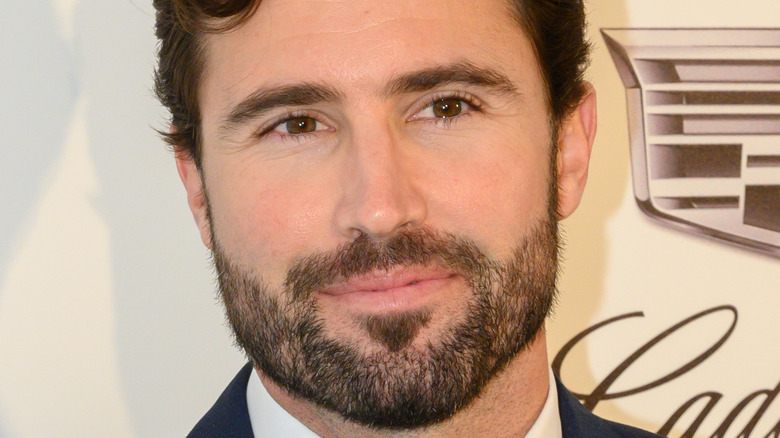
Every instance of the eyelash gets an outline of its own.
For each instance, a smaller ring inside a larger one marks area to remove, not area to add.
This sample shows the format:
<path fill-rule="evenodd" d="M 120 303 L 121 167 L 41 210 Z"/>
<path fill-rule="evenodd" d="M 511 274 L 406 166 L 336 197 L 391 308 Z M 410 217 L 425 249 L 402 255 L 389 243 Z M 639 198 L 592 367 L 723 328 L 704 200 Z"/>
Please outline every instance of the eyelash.
<path fill-rule="evenodd" d="M 464 103 L 472 110 L 478 112 L 483 112 L 483 103 L 473 95 L 463 92 L 443 92 L 434 95 L 427 99 L 425 104 L 416 109 L 413 114 L 408 120 L 428 123 L 441 124 L 448 126 L 453 122 L 461 117 L 469 115 L 469 112 L 451 117 L 445 118 L 436 117 L 423 119 L 416 119 L 415 115 L 430 107 L 439 101 L 449 99 L 458 100 Z M 326 124 L 305 110 L 303 111 L 289 111 L 271 121 L 256 132 L 255 137 L 260 138 L 264 137 L 272 132 L 281 125 L 291 120 L 298 118 L 310 118 L 319 123 Z M 290 134 L 282 136 L 288 138 L 292 138 L 298 140 L 303 139 L 312 133 Z"/>
<path fill-rule="evenodd" d="M 275 118 L 256 132 L 255 137 L 260 138 L 264 137 L 269 134 L 281 125 L 291 120 L 298 118 L 310 118 L 319 123 L 325 124 L 316 117 L 304 110 L 298 111 L 287 111 L 286 113 Z M 312 133 L 302 133 L 300 134 L 288 134 L 283 137 L 290 137 L 296 139 L 302 139 Z"/>
<path fill-rule="evenodd" d="M 444 92 L 436 94 L 430 97 L 424 105 L 416 109 L 413 116 L 408 119 L 411 121 L 417 120 L 426 123 L 443 124 L 447 126 L 463 116 L 468 116 L 469 112 L 446 118 L 437 117 L 424 119 L 415 119 L 415 116 L 424 110 L 430 107 L 439 101 L 449 99 L 458 100 L 466 104 L 472 110 L 479 113 L 484 112 L 484 106 L 483 102 L 470 93 L 462 92 Z"/>

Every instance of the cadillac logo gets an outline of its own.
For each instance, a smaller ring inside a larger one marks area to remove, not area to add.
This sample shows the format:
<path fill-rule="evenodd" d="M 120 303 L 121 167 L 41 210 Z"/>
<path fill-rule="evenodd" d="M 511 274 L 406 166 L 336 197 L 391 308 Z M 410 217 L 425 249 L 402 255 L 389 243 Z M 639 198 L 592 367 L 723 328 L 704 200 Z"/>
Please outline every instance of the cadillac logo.
<path fill-rule="evenodd" d="M 634 194 L 640 209 L 654 219 L 683 230 L 711 237 L 780 257 L 780 29 L 603 29 L 602 33 L 626 89 Z"/>

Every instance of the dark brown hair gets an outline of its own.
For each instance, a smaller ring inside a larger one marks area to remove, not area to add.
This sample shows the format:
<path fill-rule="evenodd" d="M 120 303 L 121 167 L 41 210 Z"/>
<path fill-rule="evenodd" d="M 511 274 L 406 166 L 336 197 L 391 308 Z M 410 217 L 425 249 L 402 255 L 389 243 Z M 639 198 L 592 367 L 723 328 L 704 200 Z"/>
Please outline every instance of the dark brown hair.
<path fill-rule="evenodd" d="M 153 0 L 156 11 L 156 35 L 159 40 L 158 65 L 155 75 L 155 91 L 160 101 L 171 113 L 171 131 L 161 133 L 166 141 L 179 153 L 188 153 L 199 167 L 201 163 L 200 113 L 197 96 L 204 63 L 202 45 L 204 35 L 228 31 L 241 25 L 254 14 L 262 0 Z M 590 46 L 586 39 L 586 22 L 583 0 L 509 0 L 518 24 L 532 42 L 546 87 L 553 126 L 557 124 L 574 109 L 584 96 L 583 75 L 588 63 Z"/>

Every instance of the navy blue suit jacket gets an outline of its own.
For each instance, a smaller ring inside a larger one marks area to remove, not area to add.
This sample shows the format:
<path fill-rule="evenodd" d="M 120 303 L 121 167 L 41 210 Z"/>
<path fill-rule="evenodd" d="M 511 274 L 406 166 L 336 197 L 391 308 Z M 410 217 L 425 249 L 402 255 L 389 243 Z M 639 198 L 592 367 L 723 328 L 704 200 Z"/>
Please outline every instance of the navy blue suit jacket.
<path fill-rule="evenodd" d="M 213 406 L 191 431 L 187 438 L 254 438 L 250 422 L 246 399 L 246 390 L 248 381 L 253 369 L 248 363 L 232 381 Z M 573 395 L 569 393 L 556 377 L 559 407 L 562 426 L 563 438 L 650 438 L 659 436 L 639 429 L 605 420 L 593 414 L 583 407 Z"/>

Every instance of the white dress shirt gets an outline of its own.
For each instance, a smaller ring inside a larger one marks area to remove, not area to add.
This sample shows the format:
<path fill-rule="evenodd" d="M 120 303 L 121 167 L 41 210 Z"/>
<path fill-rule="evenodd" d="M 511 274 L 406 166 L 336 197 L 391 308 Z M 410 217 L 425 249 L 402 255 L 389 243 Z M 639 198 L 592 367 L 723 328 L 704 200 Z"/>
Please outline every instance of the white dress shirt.
<path fill-rule="evenodd" d="M 252 371 L 247 387 L 247 402 L 250 419 L 255 438 L 317 438 L 318 436 L 285 410 L 272 398 L 263 385 L 257 373 Z M 558 401 L 556 385 L 551 369 L 549 375 L 549 386 L 547 398 L 540 414 L 527 434 L 524 438 L 562 438 L 561 424 L 558 407 Z"/>

